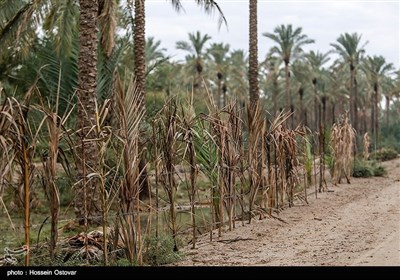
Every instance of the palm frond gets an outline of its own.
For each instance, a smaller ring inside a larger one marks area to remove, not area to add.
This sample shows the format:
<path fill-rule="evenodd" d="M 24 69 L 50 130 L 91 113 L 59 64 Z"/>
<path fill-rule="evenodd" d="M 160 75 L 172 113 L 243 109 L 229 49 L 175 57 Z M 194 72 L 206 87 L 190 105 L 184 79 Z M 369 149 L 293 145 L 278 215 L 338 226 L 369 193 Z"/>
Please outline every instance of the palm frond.
<path fill-rule="evenodd" d="M 98 68 L 97 81 L 97 96 L 103 100 L 111 97 L 114 83 L 115 79 L 115 75 L 118 71 L 119 64 L 123 58 L 125 52 L 128 48 L 127 42 L 122 42 L 116 46 L 112 53 L 109 57 L 103 51 L 99 52 L 98 57 L 97 70 Z"/>
<path fill-rule="evenodd" d="M 190 46 L 188 42 L 183 41 L 179 41 L 177 42 L 176 43 L 176 48 L 179 49 L 184 50 L 189 52 L 193 52 L 193 48 Z"/>
<path fill-rule="evenodd" d="M 216 1 L 212 0 L 195 0 L 195 1 L 206 13 L 211 14 L 217 11 L 219 16 L 218 21 L 219 28 L 223 23 L 227 26 L 227 21 L 224 14 L 222 10 Z"/>
<path fill-rule="evenodd" d="M 77 20 L 79 13 L 79 8 L 75 0 L 65 0 L 61 2 L 61 3 L 55 16 L 53 29 L 55 27 L 57 31 L 55 35 L 55 49 L 58 56 L 62 55 L 67 56 L 72 55 L 75 45 L 74 40 L 77 40 L 78 28 Z"/>
<path fill-rule="evenodd" d="M 122 151 L 123 165 L 123 181 L 119 193 L 120 200 L 119 209 L 121 214 L 118 221 L 121 232 L 121 237 L 126 249 L 127 256 L 132 263 L 140 259 L 140 248 L 144 245 L 140 243 L 140 219 L 133 214 L 134 211 L 139 211 L 139 194 L 141 186 L 139 180 L 140 176 L 143 171 L 139 169 L 141 154 L 143 150 L 139 149 L 139 141 L 140 125 L 145 113 L 141 93 L 137 88 L 135 80 L 131 79 L 126 88 L 121 79 L 116 75 L 116 80 L 114 89 L 117 117 L 120 125 L 117 134 L 123 145 Z"/>
<path fill-rule="evenodd" d="M 36 31 L 42 20 L 43 15 L 48 8 L 48 5 L 47 1 L 41 0 L 33 0 L 29 2 L 23 1 L 15 1 L 5 0 L 0 3 L 0 14 L 0 48 L 6 50 L 10 50 L 14 53 L 20 54 L 24 57 L 29 53 L 30 47 L 34 41 L 37 35 Z M 11 48 L 7 48 L 10 46 L 14 46 Z"/>
<path fill-rule="evenodd" d="M 176 12 L 185 11 L 180 0 L 170 0 L 171 3 Z"/>
<path fill-rule="evenodd" d="M 78 52 L 77 41 L 74 42 L 74 46 L 70 56 L 58 56 L 53 48 L 53 42 L 49 40 L 45 40 L 42 44 L 37 45 L 37 54 L 29 57 L 26 62 L 14 78 L 13 82 L 21 88 L 26 90 L 33 81 L 34 77 L 39 76 L 40 78 L 37 85 L 43 97 L 48 99 L 52 104 L 56 101 L 57 91 L 60 90 L 60 114 L 64 113 L 67 107 L 71 105 L 70 103 L 73 99 L 74 93 L 78 84 L 78 69 L 77 62 Z M 60 72 L 64 74 L 59 86 L 59 76 Z"/>
<path fill-rule="evenodd" d="M 101 0 L 101 9 L 99 12 L 100 14 L 98 18 L 99 24 L 100 25 L 101 39 L 100 39 L 102 47 L 107 57 L 111 57 L 114 47 L 115 43 L 114 41 L 115 37 L 116 23 L 116 11 L 117 5 L 116 1 L 112 0 Z"/>

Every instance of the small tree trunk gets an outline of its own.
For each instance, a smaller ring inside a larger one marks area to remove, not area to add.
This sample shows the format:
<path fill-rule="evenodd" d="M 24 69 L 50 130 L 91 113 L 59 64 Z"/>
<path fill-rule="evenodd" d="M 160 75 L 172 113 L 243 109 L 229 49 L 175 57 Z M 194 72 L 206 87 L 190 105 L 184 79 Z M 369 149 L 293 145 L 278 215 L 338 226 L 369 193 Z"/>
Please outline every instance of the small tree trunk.
<path fill-rule="evenodd" d="M 374 102 L 375 96 L 375 91 L 374 93 L 373 91 L 371 100 L 370 102 L 371 110 L 370 125 L 370 129 L 373 142 L 374 140 L 375 142 L 375 124 L 374 126 L 375 120 L 375 100 Z"/>
<path fill-rule="evenodd" d="M 314 122 L 314 131 L 317 131 L 319 127 L 319 106 L 318 102 L 317 87 L 317 80 L 314 78 L 312 82 L 313 83 L 314 97 L 314 117 L 315 115 Z"/>
<path fill-rule="evenodd" d="M 386 107 L 386 128 L 388 128 L 390 123 L 389 120 L 390 104 L 390 97 L 387 95 L 385 95 Z"/>
<path fill-rule="evenodd" d="M 362 110 L 363 114 L 363 128 L 361 132 L 360 131 L 360 135 L 364 135 L 367 131 L 367 114 L 365 106 L 364 106 Z"/>
<path fill-rule="evenodd" d="M 227 88 L 225 82 L 222 86 L 223 100 L 223 106 L 224 108 L 227 104 Z"/>
<path fill-rule="evenodd" d="M 378 145 L 379 127 L 379 115 L 378 98 L 378 92 L 379 90 L 378 83 L 375 83 L 374 88 L 374 98 L 375 116 L 374 124 L 375 136 L 375 145 Z"/>
<path fill-rule="evenodd" d="M 353 126 L 354 128 L 354 106 L 353 108 L 354 92 L 354 68 L 353 64 L 350 64 L 350 77 L 349 96 L 349 112 L 350 122 Z"/>
<path fill-rule="evenodd" d="M 290 87 L 290 78 L 289 65 L 289 61 L 285 61 L 285 89 L 287 101 L 287 107 L 288 111 L 292 113 L 290 120 L 291 128 L 295 127 L 294 126 L 294 118 L 293 113 L 294 109 L 293 102 L 291 98 Z"/>
<path fill-rule="evenodd" d="M 222 94 L 222 88 L 221 84 L 222 74 L 218 72 L 217 75 L 217 95 L 216 93 L 217 99 L 217 104 L 218 108 L 219 108 L 223 107 L 221 106 Z"/>
<path fill-rule="evenodd" d="M 354 129 L 356 130 L 356 134 L 359 128 L 358 113 L 358 83 L 356 77 L 356 72 L 354 75 Z M 356 140 L 356 144 L 357 146 L 357 142 Z"/>
<path fill-rule="evenodd" d="M 273 116 L 275 116 L 278 111 L 277 101 L 278 99 L 279 91 L 277 78 L 275 81 L 274 79 L 273 88 Z"/>
<path fill-rule="evenodd" d="M 299 89 L 300 105 L 300 118 L 299 122 L 302 124 L 307 125 L 304 113 L 303 96 L 304 92 L 303 88 L 301 88 Z"/>

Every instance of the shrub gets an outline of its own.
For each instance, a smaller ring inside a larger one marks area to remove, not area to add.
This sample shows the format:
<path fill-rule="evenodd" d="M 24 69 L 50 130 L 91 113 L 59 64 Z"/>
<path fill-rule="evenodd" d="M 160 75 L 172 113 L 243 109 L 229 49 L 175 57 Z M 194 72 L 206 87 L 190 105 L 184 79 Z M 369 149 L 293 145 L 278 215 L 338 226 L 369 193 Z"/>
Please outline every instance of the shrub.
<path fill-rule="evenodd" d="M 156 113 L 160 110 L 161 110 L 165 103 L 165 99 L 166 99 L 164 94 L 160 92 L 150 92 L 146 93 L 145 101 L 146 107 L 146 115 L 147 119 L 150 119 L 155 116 Z"/>
<path fill-rule="evenodd" d="M 353 177 L 362 177 L 367 178 L 365 177 L 379 176 L 377 177 L 386 175 L 386 169 L 375 161 L 369 160 L 356 160 L 355 163 L 353 170 Z"/>
<path fill-rule="evenodd" d="M 387 174 L 387 172 L 385 168 L 383 166 L 379 165 L 378 166 L 377 165 L 375 169 L 374 167 L 374 176 L 381 177 Z"/>
<path fill-rule="evenodd" d="M 362 177 L 367 178 L 365 177 L 370 177 L 374 176 L 374 172 L 372 167 L 370 163 L 368 161 L 360 160 L 356 160 L 355 164 L 353 168 L 353 172 L 352 176 L 355 177 Z"/>
<path fill-rule="evenodd" d="M 383 138 L 381 142 L 380 141 L 380 146 L 383 147 L 391 148 L 395 150 L 399 153 L 400 153 L 400 141 L 397 139 L 400 139 L 400 138 L 396 138 L 396 137 L 392 135 L 388 135 L 387 137 Z"/>
<path fill-rule="evenodd" d="M 398 154 L 397 151 L 391 148 L 386 148 L 384 147 L 372 153 L 371 154 L 370 158 L 375 160 L 384 161 L 390 160 L 396 158 Z"/>
<path fill-rule="evenodd" d="M 164 234 L 157 237 L 152 236 L 149 241 L 149 246 L 146 252 L 145 257 L 146 262 L 148 265 L 157 266 L 171 263 L 179 261 L 183 258 L 183 253 L 174 251 L 174 241 L 172 237 L 168 235 Z"/>

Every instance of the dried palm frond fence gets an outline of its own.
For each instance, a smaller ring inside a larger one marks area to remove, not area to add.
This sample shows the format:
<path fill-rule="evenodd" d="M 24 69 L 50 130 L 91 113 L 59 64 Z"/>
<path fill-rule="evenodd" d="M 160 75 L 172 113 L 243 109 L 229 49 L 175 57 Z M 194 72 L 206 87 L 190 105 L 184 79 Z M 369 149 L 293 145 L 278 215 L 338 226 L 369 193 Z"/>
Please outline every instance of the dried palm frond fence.
<path fill-rule="evenodd" d="M 118 237 L 120 236 L 124 245 L 127 257 L 132 264 L 136 263 L 141 264 L 143 260 L 142 257 L 144 243 L 141 238 L 141 223 L 139 215 L 140 209 L 140 201 L 139 197 L 141 186 L 140 175 L 145 171 L 140 169 L 140 160 L 143 149 L 139 148 L 140 124 L 145 112 L 143 106 L 140 106 L 142 101 L 141 94 L 137 89 L 136 84 L 133 80 L 126 86 L 119 79 L 115 91 L 117 103 L 117 117 L 120 127 L 117 135 L 122 144 L 122 166 L 123 178 L 119 189 L 118 218 L 116 222 L 115 233 L 115 244 L 118 243 Z"/>
<path fill-rule="evenodd" d="M 300 186 L 300 180 L 304 177 L 305 165 L 300 163 L 299 158 L 299 149 L 297 141 L 298 137 L 302 138 L 304 135 L 302 128 L 298 127 L 292 130 L 286 128 L 285 123 L 290 116 L 289 114 L 281 114 L 272 122 L 269 133 L 271 134 L 266 137 L 270 138 L 269 149 L 272 155 L 268 156 L 273 159 L 271 164 L 274 163 L 274 171 L 269 175 L 273 178 L 270 193 L 269 200 L 272 204 L 268 205 L 271 209 L 273 207 L 278 208 L 285 205 L 284 204 L 285 195 L 287 198 L 289 207 L 294 205 L 294 196 L 296 188 Z"/>
<path fill-rule="evenodd" d="M 208 94 L 208 104 L 209 114 L 202 116 L 202 120 L 208 124 L 209 130 L 201 133 L 209 136 L 208 143 L 215 146 L 210 148 L 215 149 L 212 169 L 206 171 L 210 178 L 213 182 L 210 205 L 214 210 L 216 222 L 218 229 L 218 236 L 222 235 L 222 226 L 224 222 L 224 209 L 226 210 L 228 221 L 229 230 L 235 227 L 236 203 L 237 196 L 236 181 L 238 177 L 244 184 L 243 175 L 238 171 L 243 170 L 241 162 L 244 160 L 243 150 L 242 131 L 243 127 L 240 110 L 234 103 L 229 103 L 224 109 L 219 110 L 214 101 L 212 95 Z M 198 147 L 199 151 L 204 154 L 203 147 Z M 240 193 L 243 194 L 243 183 Z M 212 173 L 218 174 L 214 178 Z M 200 163 L 204 159 L 200 157 Z M 241 203 L 243 205 L 243 197 Z M 210 229 L 212 232 L 213 226 Z"/>
<path fill-rule="evenodd" d="M 238 222 L 251 221 L 257 214 L 261 218 L 272 216 L 283 208 L 294 206 L 296 198 L 307 202 L 307 188 L 311 182 L 312 158 L 310 137 L 306 136 L 306 128 L 287 129 L 287 123 L 290 113 L 281 113 L 273 118 L 268 118 L 261 105 L 248 106 L 246 110 L 233 101 L 221 109 L 217 108 L 210 94 L 208 100 L 208 114 L 195 114 L 192 95 L 186 102 L 175 97 L 168 99 L 143 132 L 142 124 L 145 112 L 141 105 L 142 100 L 133 80 L 126 84 L 117 78 L 114 88 L 113 107 L 108 99 L 99 108 L 95 128 L 101 166 L 98 172 L 87 175 L 87 179 L 98 178 L 102 201 L 101 208 L 102 233 L 90 234 L 89 230 L 67 239 L 86 260 L 92 256 L 107 265 L 123 252 L 130 263 L 140 265 L 149 261 L 146 257 L 147 251 L 159 248 L 162 235 L 169 234 L 173 241 L 173 251 L 178 251 L 182 234 L 189 235 L 194 249 L 198 233 L 209 231 L 211 240 L 216 236 L 221 237 L 224 231 L 234 229 Z M 58 157 L 66 157 L 59 142 L 71 138 L 73 132 L 66 128 L 69 113 L 59 117 L 57 110 L 41 104 L 42 119 L 32 134 L 23 106 L 15 100 L 7 98 L 1 108 L 0 123 L 1 135 L 0 189 L 2 194 L 6 185 L 11 184 L 12 168 L 18 162 L 24 178 L 20 193 L 24 205 L 29 205 L 30 200 L 24 196 L 33 188 L 33 163 L 35 152 L 34 144 L 41 127 L 47 125 L 49 154 L 43 160 L 43 183 L 50 202 L 51 232 L 49 247 L 51 258 L 56 262 L 59 258 L 56 252 L 57 246 L 65 249 L 58 237 L 60 195 L 56 184 L 57 170 L 55 166 Z M 339 182 L 342 175 L 350 177 L 354 132 L 346 117 L 332 128 L 332 146 L 335 165 L 333 178 L 335 183 Z M 147 183 L 151 186 L 150 199 L 140 200 L 140 193 L 143 187 L 142 174 L 147 174 Z M 29 207 L 25 206 L 25 221 L 27 254 L 29 260 Z M 118 125 L 108 125 L 106 119 L 111 109 Z M 182 213 L 189 213 L 189 221 L 181 221 Z M 142 158 L 148 158 L 144 168 L 139 164 Z M 155 247 L 151 244 L 154 234 L 157 241 Z M 73 143 L 69 143 L 72 154 L 74 153 Z M 11 225 L 13 218 L 7 214 Z M 148 143 L 145 148 L 139 143 Z M 6 207 L 0 194 L 1 203 Z M 163 217 L 167 223 L 159 221 Z"/>
<path fill-rule="evenodd" d="M 195 247 L 196 233 L 196 204 L 200 206 L 202 200 L 209 196 L 209 219 L 202 222 L 209 225 L 211 241 L 213 230 L 217 228 L 219 238 L 222 234 L 225 223 L 229 230 L 233 229 L 237 220 L 251 219 L 256 213 L 271 213 L 272 209 L 285 206 L 287 199 L 289 207 L 293 205 L 294 195 L 301 187 L 300 178 L 304 177 L 304 167 L 299 160 L 299 155 L 302 151 L 298 146 L 298 141 L 303 139 L 303 130 L 299 127 L 291 131 L 284 126 L 290 114 L 281 114 L 271 123 L 262 118 L 262 111 L 261 106 L 257 105 L 255 113 L 248 111 L 248 128 L 243 120 L 241 109 L 236 103 L 232 102 L 222 109 L 216 107 L 210 95 L 208 104 L 209 114 L 196 117 L 191 104 L 178 104 L 175 99 L 170 99 L 155 118 L 152 139 L 155 139 L 152 148 L 155 170 L 155 189 L 158 193 L 157 183 L 162 185 L 167 195 L 169 207 L 169 227 L 174 240 L 174 248 L 177 249 L 177 244 L 175 239 L 177 235 L 176 196 L 182 186 L 190 186 L 189 198 L 192 232 L 192 246 Z M 210 186 L 208 195 L 201 197 L 196 189 L 196 181 L 198 173 L 202 174 L 208 179 Z M 178 166 L 186 165 L 189 169 L 183 176 L 179 176 Z M 245 131 L 249 131 L 246 149 L 243 137 Z"/>
<path fill-rule="evenodd" d="M 350 179 L 354 158 L 354 154 L 355 136 L 356 134 L 354 129 L 349 122 L 347 115 L 345 115 L 340 118 L 338 122 L 334 124 L 331 130 L 331 143 L 333 158 L 333 165 L 332 180 L 335 185 L 340 184 L 341 180 L 344 176 L 350 185 Z"/>
<path fill-rule="evenodd" d="M 14 164 L 18 165 L 20 174 L 20 183 L 15 187 L 16 202 L 21 205 L 24 211 L 24 243 L 27 249 L 25 256 L 25 265 L 29 265 L 30 261 L 30 230 L 31 226 L 30 221 L 32 199 L 34 199 L 34 187 L 33 180 L 35 167 L 33 161 L 38 137 L 38 133 L 43 122 L 40 122 L 39 127 L 35 131 L 28 119 L 28 114 L 30 110 L 30 103 L 32 96 L 36 90 L 36 85 L 33 85 L 27 92 L 22 102 L 12 97 L 6 98 L 1 108 L 0 120 L 1 130 L 1 148 L 2 160 L 8 160 L 2 166 L 2 177 L 1 181 L 5 181 L 5 177 L 12 178 L 12 170 Z"/>

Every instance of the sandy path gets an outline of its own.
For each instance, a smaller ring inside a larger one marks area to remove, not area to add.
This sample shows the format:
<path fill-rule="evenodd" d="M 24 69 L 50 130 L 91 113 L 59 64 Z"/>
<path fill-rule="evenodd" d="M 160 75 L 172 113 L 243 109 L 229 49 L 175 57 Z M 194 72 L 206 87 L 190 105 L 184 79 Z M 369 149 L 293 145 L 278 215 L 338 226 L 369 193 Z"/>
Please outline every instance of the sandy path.
<path fill-rule="evenodd" d="M 192 266 L 197 265 L 204 266 L 227 265 L 250 266 L 261 265 L 283 266 L 292 265 L 338 265 L 342 266 L 355 265 L 400 265 L 400 198 L 399 194 L 400 184 L 400 158 L 392 161 L 384 163 L 388 171 L 388 175 L 383 178 L 352 179 L 352 185 L 344 184 L 337 187 L 329 186 L 333 192 L 318 193 L 318 200 L 313 197 L 309 198 L 310 205 L 303 205 L 299 203 L 293 207 L 282 211 L 278 216 L 286 222 L 270 218 L 260 221 L 255 219 L 250 225 L 246 223 L 244 227 L 237 223 L 237 228 L 230 232 L 225 232 L 219 240 L 216 236 L 214 241 L 210 243 L 208 235 L 199 238 L 197 250 L 185 249 L 186 259 L 176 265 Z"/>
<path fill-rule="evenodd" d="M 354 262 L 352 265 L 357 266 L 400 266 L 400 241 L 399 243 L 400 235 L 399 230 L 398 230 L 390 236 L 386 240 L 381 243 L 375 248 L 369 251 L 356 260 Z"/>

